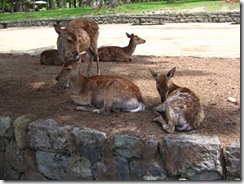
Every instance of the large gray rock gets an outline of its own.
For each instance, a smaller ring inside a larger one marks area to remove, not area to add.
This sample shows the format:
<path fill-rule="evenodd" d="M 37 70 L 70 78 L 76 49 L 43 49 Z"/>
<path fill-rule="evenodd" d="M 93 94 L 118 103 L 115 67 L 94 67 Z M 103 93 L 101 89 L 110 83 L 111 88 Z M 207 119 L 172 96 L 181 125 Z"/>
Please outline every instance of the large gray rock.
<path fill-rule="evenodd" d="M 225 147 L 223 151 L 224 151 L 224 155 L 226 166 L 227 174 L 226 172 L 227 178 L 228 179 L 232 179 L 239 178 L 241 177 L 240 172 L 241 165 L 240 154 L 240 142 L 237 142 Z"/>
<path fill-rule="evenodd" d="M 68 154 L 70 153 L 73 145 L 73 142 L 71 137 L 71 133 L 72 127 L 68 126 L 61 126 L 55 121 L 51 119 L 46 119 L 48 120 L 40 120 L 33 122 L 29 124 L 29 143 L 31 148 L 38 150 L 47 151 L 64 152 Z"/>
<path fill-rule="evenodd" d="M 141 147 L 142 149 L 142 143 L 141 139 L 134 137 L 126 135 L 114 135 L 113 150 L 115 155 L 125 158 L 129 158 L 127 159 L 134 158 L 139 158 L 139 160 L 142 156 L 142 152 Z"/>
<path fill-rule="evenodd" d="M 73 133 L 77 149 L 80 155 L 89 159 L 91 163 L 93 163 L 97 162 L 101 159 L 101 155 L 102 151 L 101 151 L 103 143 L 104 142 L 106 138 L 106 134 L 104 132 L 96 131 L 98 130 L 86 129 L 82 129 L 75 127 L 77 128 L 74 128 L 72 133 Z"/>
<path fill-rule="evenodd" d="M 91 165 L 88 159 L 81 157 L 76 156 L 72 157 L 58 153 L 53 153 L 40 151 L 36 151 L 36 159 L 39 171 L 44 176 L 48 179 L 55 180 L 92 180 L 92 174 Z"/>
<path fill-rule="evenodd" d="M 69 162 L 67 170 L 67 175 L 66 180 L 93 180 L 93 176 L 91 167 L 91 163 L 90 162 L 87 158 L 83 157 L 75 156 L 76 157 L 71 157 L 69 158 Z"/>
<path fill-rule="evenodd" d="M 120 181 L 126 181 L 130 180 L 130 176 L 129 165 L 126 159 L 118 156 L 117 158 L 116 156 L 116 167 L 117 179 Z"/>
<path fill-rule="evenodd" d="M 113 181 L 117 180 L 116 175 L 115 159 L 112 158 L 108 159 L 108 158 L 101 161 L 97 162 L 92 165 L 93 177 L 96 179 L 94 180 L 107 181 Z"/>
<path fill-rule="evenodd" d="M 53 153 L 41 151 L 36 151 L 36 158 L 37 166 L 39 170 L 40 173 L 48 179 L 55 180 L 63 180 L 66 178 L 66 174 L 69 160 L 68 161 L 68 156 L 63 155 L 58 153 Z"/>
<path fill-rule="evenodd" d="M 29 118 L 25 116 L 22 116 L 18 118 L 13 122 L 14 133 L 17 144 L 18 145 L 20 149 L 24 149 L 28 147 L 28 126 L 30 122 L 30 119 Z"/>
<path fill-rule="evenodd" d="M 13 136 L 13 129 L 11 121 L 11 118 L 9 117 L 0 117 L 0 137 L 11 139 Z"/>
<path fill-rule="evenodd" d="M 148 160 L 155 159 L 156 155 L 157 157 L 158 149 L 158 141 L 152 139 L 150 140 L 143 141 L 142 146 L 142 159 L 144 160 Z"/>
<path fill-rule="evenodd" d="M 217 136 L 204 136 L 196 134 L 194 135 L 181 134 L 175 135 L 171 134 L 163 137 L 163 139 L 160 143 L 160 151 L 163 159 L 165 163 L 165 168 L 170 176 L 180 176 L 192 180 L 217 180 L 222 179 L 223 175 L 222 161 L 221 152 L 221 145 Z"/>
<path fill-rule="evenodd" d="M 21 173 L 24 173 L 27 169 L 28 167 L 26 162 L 24 158 L 24 150 L 20 150 L 15 141 L 12 140 L 7 146 L 6 148 L 5 155 L 4 159 L 5 159 L 4 165 L 5 169 L 5 178 L 3 179 L 11 179 L 15 180 L 16 179 L 20 179 L 19 177 Z"/>
<path fill-rule="evenodd" d="M 139 160 L 135 160 L 130 162 L 130 173 L 133 180 L 164 180 L 167 178 L 165 169 L 164 168 L 164 167 L 155 160 L 153 160 L 150 162 L 144 162 Z"/>

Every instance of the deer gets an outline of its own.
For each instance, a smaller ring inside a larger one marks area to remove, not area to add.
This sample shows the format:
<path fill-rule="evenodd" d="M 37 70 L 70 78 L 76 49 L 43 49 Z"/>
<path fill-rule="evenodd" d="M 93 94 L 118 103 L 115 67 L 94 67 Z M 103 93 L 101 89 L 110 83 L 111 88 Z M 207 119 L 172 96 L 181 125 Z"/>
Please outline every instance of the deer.
<path fill-rule="evenodd" d="M 59 25 L 54 25 L 54 28 L 58 35 L 57 42 L 57 48 L 64 61 L 65 61 L 70 58 L 71 53 L 75 51 L 79 53 L 81 53 L 85 51 L 89 58 L 89 63 L 86 71 L 86 75 L 89 75 L 90 73 L 91 68 L 93 60 L 95 59 L 97 63 L 97 75 L 100 75 L 99 56 L 98 57 L 97 42 L 99 34 L 99 29 L 98 24 L 94 21 L 89 19 L 85 19 L 81 18 L 82 19 L 77 19 L 70 21 L 66 27 L 62 29 Z"/>
<path fill-rule="evenodd" d="M 40 63 L 44 65 L 51 65 L 62 66 L 64 62 L 63 63 L 63 59 L 62 57 L 59 53 L 57 49 L 50 49 L 48 50 L 44 50 L 40 55 Z"/>
<path fill-rule="evenodd" d="M 70 57 L 64 64 L 60 72 L 55 79 L 58 81 L 69 80 L 70 84 L 73 89 L 75 94 L 71 97 L 74 104 L 77 105 L 76 110 L 80 111 L 84 111 L 95 112 L 99 114 L 108 114 L 112 111 L 116 111 L 139 112 L 144 111 L 145 107 L 142 95 L 138 86 L 129 80 L 118 76 L 107 76 L 103 75 L 89 76 L 83 76 L 81 69 L 81 64 L 79 61 L 79 56 L 77 52 L 75 57 Z"/>
<path fill-rule="evenodd" d="M 117 62 L 125 62 L 132 61 L 130 58 L 130 57 L 134 52 L 138 44 L 142 44 L 146 42 L 147 41 L 143 39 L 132 33 L 133 34 L 126 33 L 127 37 L 130 38 L 129 43 L 126 47 L 112 46 L 103 46 L 98 48 L 99 60 L 99 61 L 104 62 L 108 62 L 112 61 Z M 84 53 L 82 57 L 84 58 L 85 54 Z"/>
<path fill-rule="evenodd" d="M 168 72 L 159 74 L 155 72 L 149 68 L 152 76 L 156 82 L 156 87 L 161 99 L 161 104 L 153 109 L 153 111 L 158 116 L 152 120 L 155 122 L 159 122 L 162 126 L 163 130 L 169 133 L 174 133 L 175 129 L 181 131 L 190 131 L 197 128 L 203 122 L 204 116 L 203 107 L 198 96 L 194 92 L 188 88 L 179 86 L 172 82 L 172 78 L 176 71 L 176 66 Z"/>

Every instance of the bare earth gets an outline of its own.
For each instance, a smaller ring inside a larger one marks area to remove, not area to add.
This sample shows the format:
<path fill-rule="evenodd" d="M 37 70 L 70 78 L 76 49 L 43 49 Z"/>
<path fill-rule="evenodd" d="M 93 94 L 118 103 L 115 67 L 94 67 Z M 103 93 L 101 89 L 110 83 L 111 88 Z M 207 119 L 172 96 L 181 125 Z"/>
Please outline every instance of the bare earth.
<path fill-rule="evenodd" d="M 160 99 L 155 86 L 155 82 L 152 78 L 148 68 L 152 68 L 154 71 L 159 72 L 164 70 L 168 71 L 175 66 L 177 67 L 177 72 L 173 80 L 176 84 L 190 88 L 199 95 L 203 103 L 205 114 L 205 120 L 197 130 L 189 132 L 189 134 L 196 133 L 203 135 L 217 135 L 223 145 L 226 145 L 240 140 L 240 105 L 226 101 L 228 97 L 232 97 L 240 102 L 240 58 L 208 58 L 186 57 L 163 57 L 141 56 L 136 55 L 132 57 L 133 62 L 127 63 L 112 63 L 114 62 L 101 63 L 101 73 L 108 75 L 118 75 L 130 79 L 138 85 L 143 95 L 146 106 L 145 112 L 137 113 L 112 113 L 109 115 L 100 115 L 88 112 L 83 112 L 75 111 L 75 106 L 71 102 L 70 96 L 72 93 L 72 89 L 63 89 L 63 82 L 55 82 L 55 77 L 60 70 L 60 66 L 47 66 L 39 64 L 39 55 L 33 56 L 25 54 L 26 55 L 0 54 L 0 116 L 8 116 L 14 119 L 23 115 L 28 115 L 32 121 L 40 119 L 53 119 L 59 122 L 63 125 L 69 125 L 96 129 L 107 133 L 108 136 L 115 134 L 127 134 L 146 139 L 151 138 L 158 139 L 167 134 L 161 128 L 159 124 L 152 121 L 155 116 L 151 109 L 160 103 Z M 92 73 L 96 74 L 96 68 L 94 62 Z M 87 63 L 83 63 L 85 72 Z"/>

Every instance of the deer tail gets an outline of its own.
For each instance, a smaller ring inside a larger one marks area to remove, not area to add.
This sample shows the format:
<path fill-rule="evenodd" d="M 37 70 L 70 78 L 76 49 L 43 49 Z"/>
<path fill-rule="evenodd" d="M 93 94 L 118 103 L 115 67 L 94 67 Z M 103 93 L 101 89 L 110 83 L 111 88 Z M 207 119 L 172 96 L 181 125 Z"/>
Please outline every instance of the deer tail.
<path fill-rule="evenodd" d="M 139 104 L 137 108 L 130 110 L 126 110 L 129 112 L 139 112 L 144 111 L 145 107 L 145 106 L 143 102 L 139 102 Z"/>

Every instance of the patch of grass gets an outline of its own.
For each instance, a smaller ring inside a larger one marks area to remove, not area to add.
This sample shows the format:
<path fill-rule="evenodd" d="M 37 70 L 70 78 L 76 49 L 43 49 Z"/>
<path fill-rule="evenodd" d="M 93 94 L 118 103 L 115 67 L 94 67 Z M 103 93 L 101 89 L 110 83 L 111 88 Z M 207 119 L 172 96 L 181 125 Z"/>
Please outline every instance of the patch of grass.
<path fill-rule="evenodd" d="M 186 11 L 193 8 L 199 7 L 203 7 L 206 11 L 210 12 L 214 12 L 219 11 L 224 7 L 230 10 L 237 9 L 235 8 L 240 8 L 240 3 L 226 3 L 225 1 L 213 0 L 207 0 L 203 1 L 195 0 L 182 0 L 180 1 L 176 1 L 172 4 L 169 4 L 165 1 L 151 2 L 131 3 L 127 4 L 123 4 L 120 6 L 112 9 L 106 6 L 103 7 L 99 10 L 92 10 L 91 7 L 71 8 L 59 9 L 42 11 L 25 13 L 15 13 L 11 14 L 9 13 L 1 14 L 0 21 L 7 20 L 22 20 L 54 18 L 69 18 L 80 17 L 86 15 L 99 15 L 122 14 L 139 14 L 147 12 L 151 12 L 159 10 L 164 10 L 168 12 Z"/>

